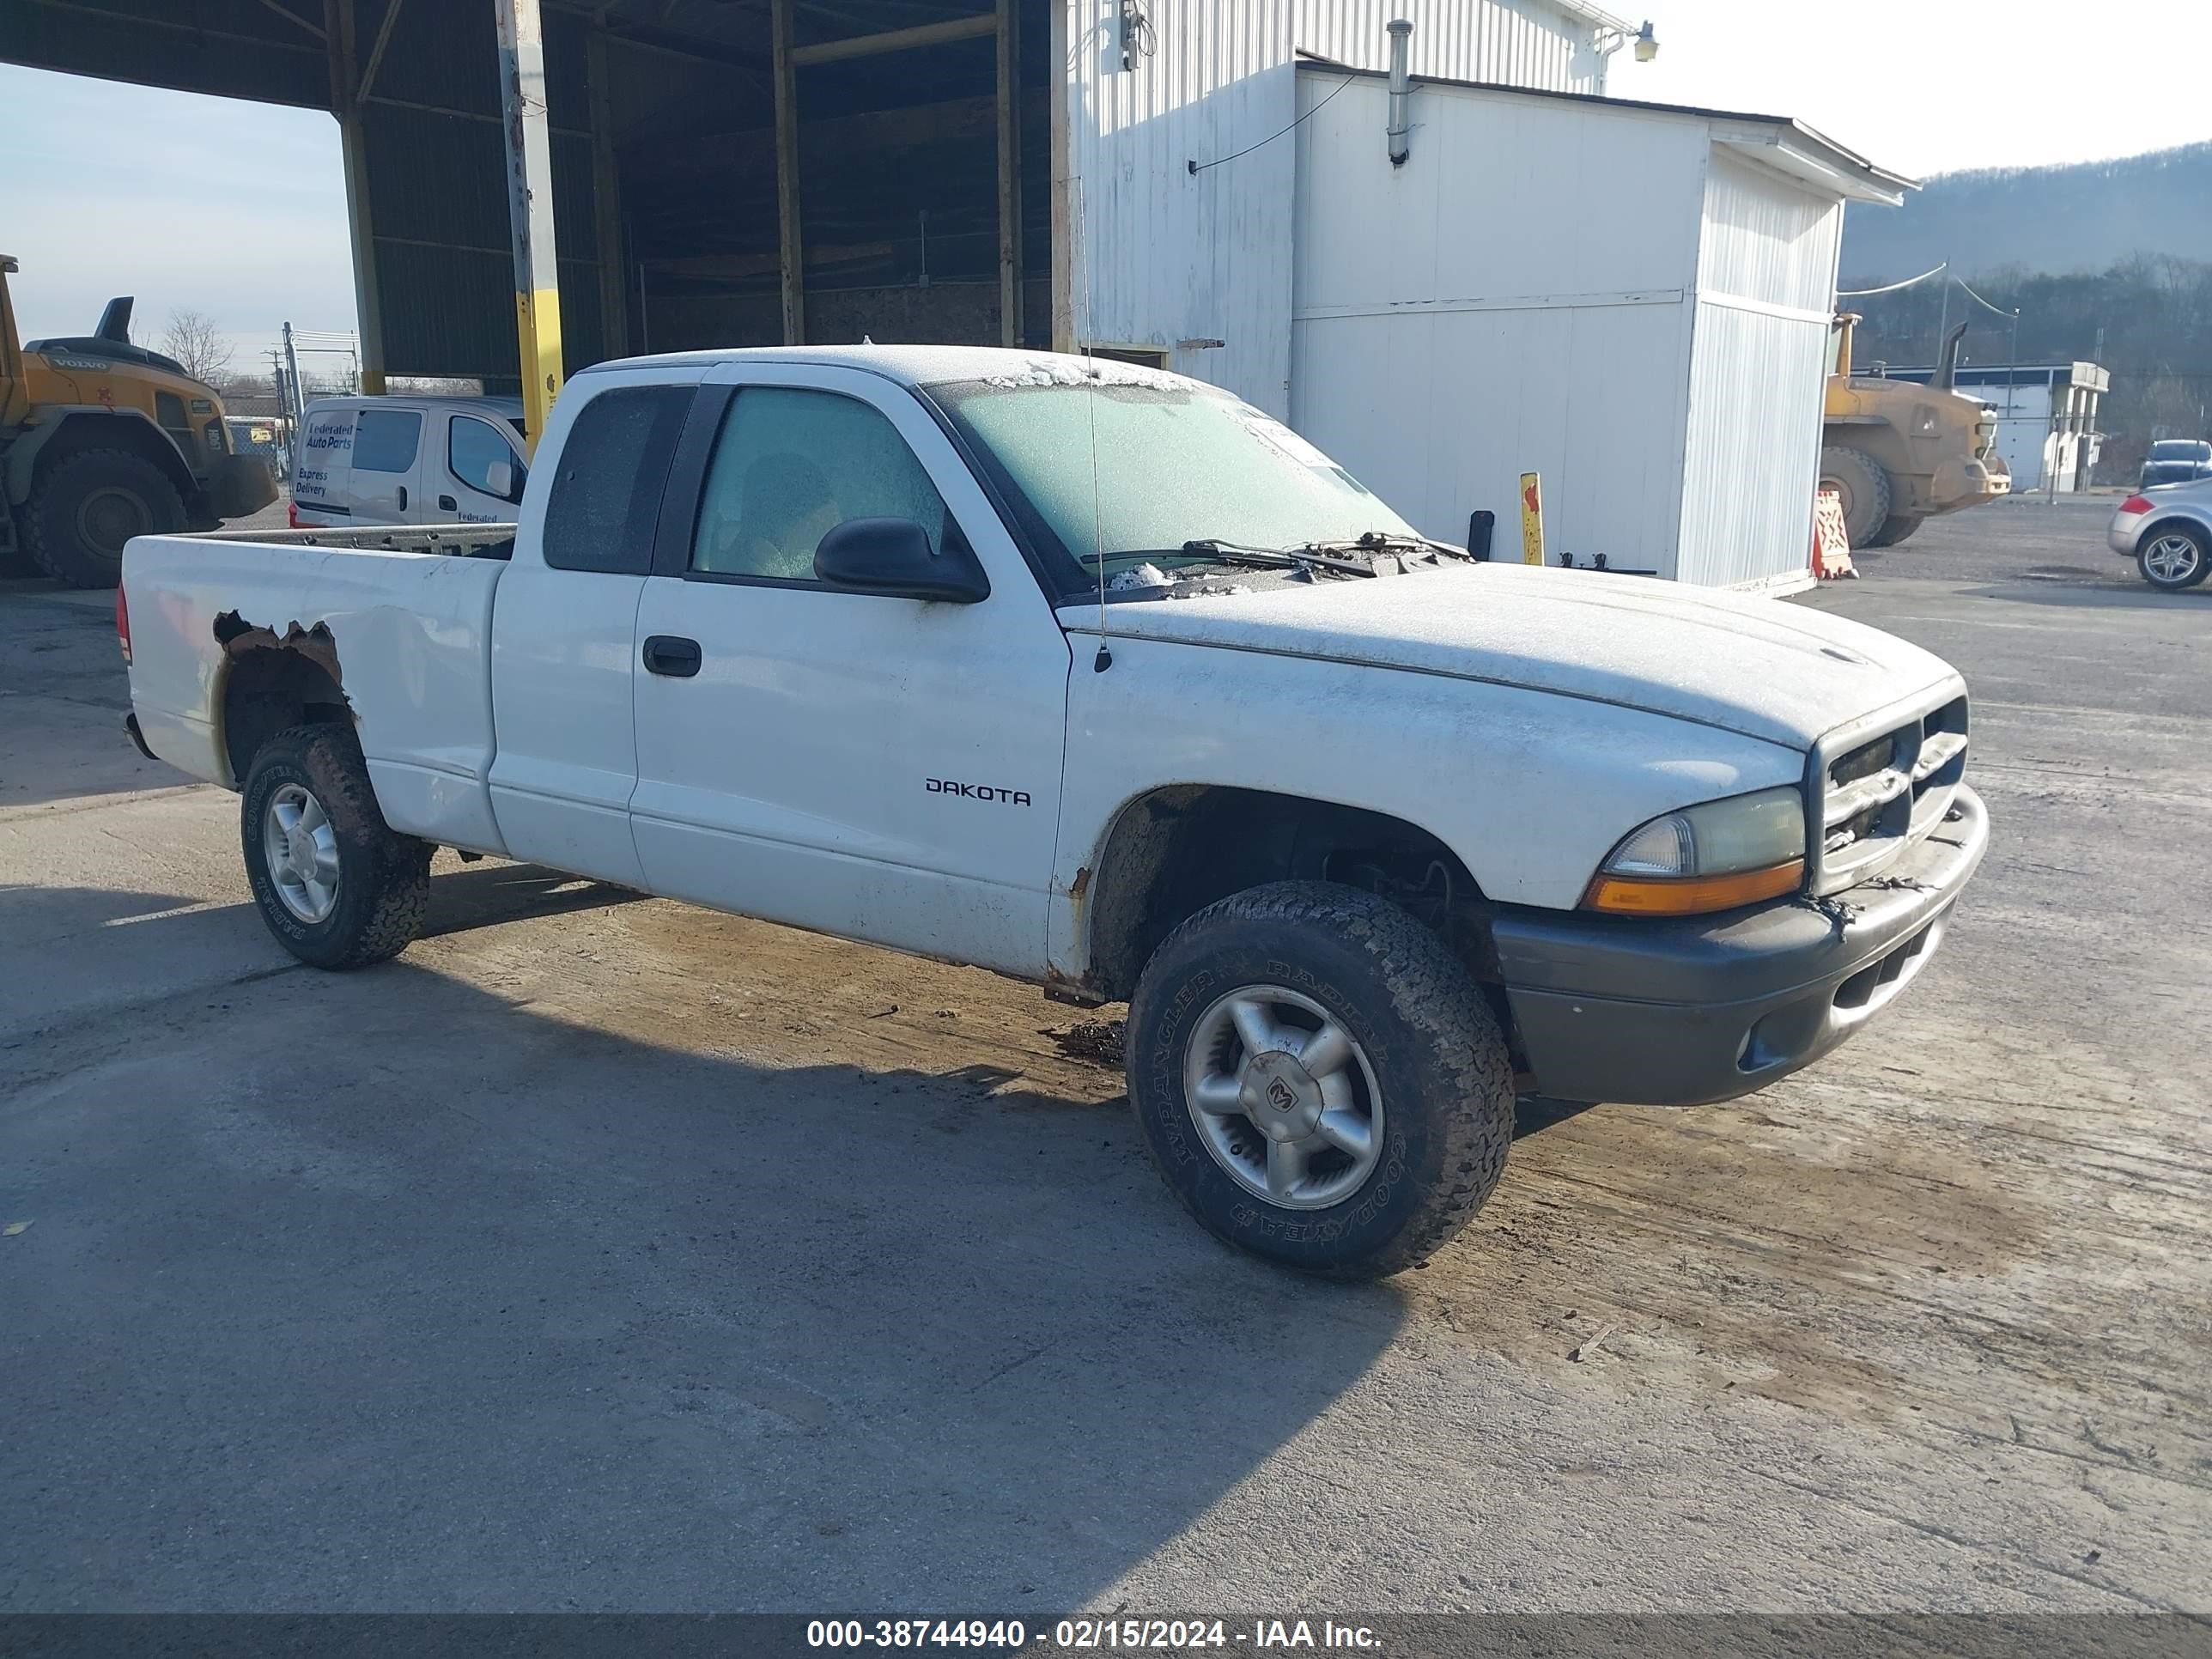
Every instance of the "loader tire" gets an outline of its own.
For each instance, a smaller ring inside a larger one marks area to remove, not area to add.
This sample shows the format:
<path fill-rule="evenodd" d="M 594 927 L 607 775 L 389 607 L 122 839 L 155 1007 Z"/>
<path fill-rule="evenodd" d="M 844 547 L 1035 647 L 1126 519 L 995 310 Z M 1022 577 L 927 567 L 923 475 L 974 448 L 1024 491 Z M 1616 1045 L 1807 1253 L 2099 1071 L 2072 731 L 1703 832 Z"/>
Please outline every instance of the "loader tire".
<path fill-rule="evenodd" d="M 1878 462 L 1861 450 L 1844 446 L 1829 446 L 1821 450 L 1820 486 L 1836 489 L 1840 495 L 1848 542 L 1852 548 L 1881 546 L 1878 537 L 1891 516 L 1893 491 L 1888 475 Z"/>
<path fill-rule="evenodd" d="M 1875 548 L 1894 546 L 1910 538 L 1924 521 L 1923 518 L 1909 516 L 1893 516 L 1887 519 L 1868 545 Z"/>
<path fill-rule="evenodd" d="M 113 588 L 120 581 L 124 546 L 134 536 L 178 532 L 186 523 L 184 502 L 169 478 L 153 462 L 123 449 L 87 449 L 60 456 L 43 469 L 22 514 L 27 547 L 33 561 L 49 576 L 78 588 Z"/>

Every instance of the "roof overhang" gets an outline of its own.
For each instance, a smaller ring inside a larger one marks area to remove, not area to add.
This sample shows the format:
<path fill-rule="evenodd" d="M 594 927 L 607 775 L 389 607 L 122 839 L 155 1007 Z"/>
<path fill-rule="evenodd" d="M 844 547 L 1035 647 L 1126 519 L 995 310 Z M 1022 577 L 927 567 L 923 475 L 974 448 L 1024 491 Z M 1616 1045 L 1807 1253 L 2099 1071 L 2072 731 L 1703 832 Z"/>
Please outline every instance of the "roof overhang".
<path fill-rule="evenodd" d="M 1900 205 L 1906 191 L 1918 188 L 1917 180 L 1884 169 L 1797 121 L 1788 118 L 1724 114 L 1712 113 L 1712 140 L 1752 161 L 1851 200 L 1890 206 Z"/>
<path fill-rule="evenodd" d="M 1883 168 L 1792 118 L 1524 86 L 1415 75 L 1412 84 L 1578 104 L 1626 112 L 1659 112 L 1697 118 L 1708 123 L 1711 142 L 1727 146 L 1744 158 L 1811 187 L 1850 200 L 1899 206 L 1906 191 L 1919 188 L 1918 180 Z M 1352 65 L 1302 48 L 1293 57 L 1300 70 L 1379 80 L 1387 71 Z"/>

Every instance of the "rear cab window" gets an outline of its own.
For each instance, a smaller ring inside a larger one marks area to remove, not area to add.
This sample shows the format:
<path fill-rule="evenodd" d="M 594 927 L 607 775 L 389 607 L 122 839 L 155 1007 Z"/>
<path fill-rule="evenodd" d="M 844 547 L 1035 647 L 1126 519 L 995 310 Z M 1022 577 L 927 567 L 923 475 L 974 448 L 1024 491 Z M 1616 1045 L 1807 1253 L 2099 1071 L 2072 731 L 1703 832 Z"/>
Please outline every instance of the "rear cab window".
<path fill-rule="evenodd" d="M 579 411 L 561 445 L 545 514 L 542 545 L 545 565 L 556 569 L 644 576 L 650 568 L 660 504 L 678 440 L 696 391 L 691 384 L 619 386 L 598 393 Z"/>

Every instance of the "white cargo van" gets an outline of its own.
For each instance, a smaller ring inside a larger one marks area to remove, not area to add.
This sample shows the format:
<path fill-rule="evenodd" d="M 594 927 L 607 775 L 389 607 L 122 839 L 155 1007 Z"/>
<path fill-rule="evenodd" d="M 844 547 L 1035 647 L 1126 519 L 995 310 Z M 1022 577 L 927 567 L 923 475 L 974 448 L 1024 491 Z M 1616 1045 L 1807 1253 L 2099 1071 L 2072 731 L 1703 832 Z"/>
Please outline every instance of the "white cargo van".
<path fill-rule="evenodd" d="M 299 529 L 338 526 L 512 521 L 526 477 L 520 399 L 483 397 L 349 397 L 313 400 L 304 410 L 293 480 L 292 525 Z"/>

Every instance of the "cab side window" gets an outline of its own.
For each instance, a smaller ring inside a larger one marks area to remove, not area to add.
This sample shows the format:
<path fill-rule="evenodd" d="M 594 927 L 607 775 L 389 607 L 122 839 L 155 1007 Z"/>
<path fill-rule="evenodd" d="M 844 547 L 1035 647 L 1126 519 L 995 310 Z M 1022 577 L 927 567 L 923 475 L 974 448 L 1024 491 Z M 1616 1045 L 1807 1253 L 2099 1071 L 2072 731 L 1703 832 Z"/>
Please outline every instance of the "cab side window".
<path fill-rule="evenodd" d="M 546 509 L 542 545 L 545 563 L 553 568 L 637 575 L 647 574 L 663 493 L 681 429 L 696 393 L 689 384 L 616 387 L 599 393 L 580 410 L 561 447 Z"/>
<path fill-rule="evenodd" d="M 926 471 L 887 417 L 865 403 L 839 394 L 789 388 L 756 387 L 741 390 L 730 406 L 709 460 L 690 552 L 690 568 L 702 574 L 812 584 L 815 550 L 827 532 L 850 520 L 885 517 L 914 520 L 922 526 L 933 550 L 943 547 L 948 512 Z"/>
<path fill-rule="evenodd" d="M 471 416 L 457 415 L 451 420 L 448 441 L 448 466 L 454 477 L 469 488 L 488 495 L 519 500 L 527 469 L 508 441 L 491 422 Z M 489 467 L 503 463 L 512 470 L 512 488 L 505 492 L 493 489 L 488 475 Z"/>
<path fill-rule="evenodd" d="M 404 473 L 413 469 L 422 418 L 418 411 L 364 410 L 357 415 L 351 464 L 356 469 L 389 473 Z"/>

